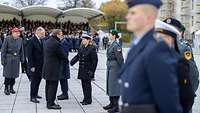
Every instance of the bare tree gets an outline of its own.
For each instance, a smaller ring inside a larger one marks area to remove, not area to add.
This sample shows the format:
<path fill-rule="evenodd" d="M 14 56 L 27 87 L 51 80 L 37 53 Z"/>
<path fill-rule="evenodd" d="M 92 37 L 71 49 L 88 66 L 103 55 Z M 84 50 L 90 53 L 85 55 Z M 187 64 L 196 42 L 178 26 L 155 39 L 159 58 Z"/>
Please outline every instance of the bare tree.
<path fill-rule="evenodd" d="M 94 8 L 95 4 L 92 0 L 80 0 L 79 2 L 79 6 L 77 7 L 85 7 L 90 8 Z"/>
<path fill-rule="evenodd" d="M 77 7 L 77 2 L 81 1 L 79 0 L 61 0 L 61 2 L 62 3 L 58 4 L 58 8 L 62 10 L 67 10 L 65 9 L 73 8 Z"/>
<path fill-rule="evenodd" d="M 70 8 L 83 7 L 92 8 L 96 5 L 95 4 L 92 0 L 61 0 L 62 2 L 62 6 L 58 6 L 59 9 L 65 10 Z"/>
<path fill-rule="evenodd" d="M 17 6 L 15 7 L 23 7 L 35 5 L 43 5 L 48 1 L 46 0 L 15 0 L 15 2 Z"/>

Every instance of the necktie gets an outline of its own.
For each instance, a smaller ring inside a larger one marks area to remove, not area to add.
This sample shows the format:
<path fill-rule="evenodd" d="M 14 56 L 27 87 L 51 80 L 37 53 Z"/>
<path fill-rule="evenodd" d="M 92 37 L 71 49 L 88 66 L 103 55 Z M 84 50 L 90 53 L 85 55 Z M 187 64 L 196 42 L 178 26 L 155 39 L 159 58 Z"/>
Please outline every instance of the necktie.
<path fill-rule="evenodd" d="M 42 44 L 42 40 L 40 39 L 39 38 L 39 43 Z"/>

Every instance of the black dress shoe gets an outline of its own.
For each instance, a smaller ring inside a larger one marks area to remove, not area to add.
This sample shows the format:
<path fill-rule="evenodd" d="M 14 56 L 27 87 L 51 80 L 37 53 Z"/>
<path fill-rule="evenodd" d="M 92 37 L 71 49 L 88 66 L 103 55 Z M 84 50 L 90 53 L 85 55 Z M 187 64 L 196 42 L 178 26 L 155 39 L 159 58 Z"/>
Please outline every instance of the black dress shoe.
<path fill-rule="evenodd" d="M 42 97 L 38 95 L 37 96 L 36 98 L 41 99 Z"/>
<path fill-rule="evenodd" d="M 61 100 L 68 100 L 69 99 L 68 95 L 60 95 L 56 97 L 58 98 L 56 99 Z"/>
<path fill-rule="evenodd" d="M 32 98 L 30 101 L 34 103 L 40 103 L 36 98 Z"/>
<path fill-rule="evenodd" d="M 60 107 L 60 105 L 56 104 L 53 105 Z"/>
<path fill-rule="evenodd" d="M 103 107 L 104 110 L 107 110 L 112 108 L 112 105 L 110 104 L 108 105 Z"/>
<path fill-rule="evenodd" d="M 84 100 L 80 102 L 81 104 L 87 100 Z"/>
<path fill-rule="evenodd" d="M 88 105 L 92 103 L 93 102 L 85 102 L 87 101 L 80 103 L 83 105 Z"/>
<path fill-rule="evenodd" d="M 13 94 L 17 93 L 15 92 L 14 89 L 10 89 L 10 93 Z"/>
<path fill-rule="evenodd" d="M 47 106 L 48 109 L 60 109 L 62 108 L 58 105 L 54 105 L 50 106 Z"/>

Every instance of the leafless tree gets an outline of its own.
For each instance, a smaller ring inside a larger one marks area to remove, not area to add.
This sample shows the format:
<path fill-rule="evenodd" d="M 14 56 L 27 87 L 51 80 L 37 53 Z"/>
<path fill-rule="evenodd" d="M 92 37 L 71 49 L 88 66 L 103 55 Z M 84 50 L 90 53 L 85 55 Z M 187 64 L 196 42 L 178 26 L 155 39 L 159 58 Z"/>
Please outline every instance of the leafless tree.
<path fill-rule="evenodd" d="M 71 8 L 82 7 L 92 8 L 96 5 L 95 4 L 92 0 L 61 0 L 62 2 L 62 6 L 60 6 L 57 8 L 64 10 Z"/>
<path fill-rule="evenodd" d="M 43 5 L 48 1 L 46 0 L 15 0 L 15 2 L 17 6 L 15 7 L 23 7 L 35 5 Z"/>
<path fill-rule="evenodd" d="M 79 2 L 79 6 L 77 7 L 85 7 L 90 8 L 94 8 L 95 4 L 92 0 L 80 0 Z"/>

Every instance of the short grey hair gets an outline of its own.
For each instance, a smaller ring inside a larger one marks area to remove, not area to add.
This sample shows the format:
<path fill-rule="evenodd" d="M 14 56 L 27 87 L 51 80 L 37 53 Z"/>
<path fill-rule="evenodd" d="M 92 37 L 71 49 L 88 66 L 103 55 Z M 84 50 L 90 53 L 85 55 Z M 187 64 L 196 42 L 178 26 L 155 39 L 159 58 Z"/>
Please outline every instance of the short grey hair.
<path fill-rule="evenodd" d="M 52 36 L 56 36 L 63 31 L 60 29 L 53 29 L 52 34 Z"/>
<path fill-rule="evenodd" d="M 43 27 L 39 27 L 36 29 L 36 33 L 39 32 L 45 32 L 45 29 Z"/>

